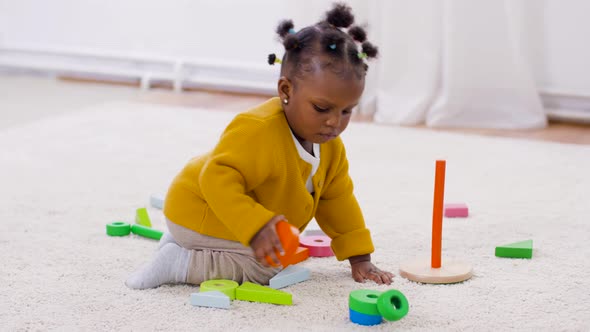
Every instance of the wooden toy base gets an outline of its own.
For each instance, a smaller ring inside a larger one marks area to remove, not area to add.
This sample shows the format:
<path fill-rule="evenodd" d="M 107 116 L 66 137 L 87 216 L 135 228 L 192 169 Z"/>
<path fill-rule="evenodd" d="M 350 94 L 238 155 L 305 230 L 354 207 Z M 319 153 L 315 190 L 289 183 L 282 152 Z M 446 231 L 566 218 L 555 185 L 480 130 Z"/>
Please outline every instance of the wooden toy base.
<path fill-rule="evenodd" d="M 422 283 L 437 284 L 448 284 L 462 282 L 472 277 L 472 267 L 470 264 L 458 261 L 447 260 L 449 261 L 442 260 L 441 268 L 431 268 L 431 258 L 421 258 L 415 260 L 403 263 L 400 267 L 400 275 L 409 280 Z"/>

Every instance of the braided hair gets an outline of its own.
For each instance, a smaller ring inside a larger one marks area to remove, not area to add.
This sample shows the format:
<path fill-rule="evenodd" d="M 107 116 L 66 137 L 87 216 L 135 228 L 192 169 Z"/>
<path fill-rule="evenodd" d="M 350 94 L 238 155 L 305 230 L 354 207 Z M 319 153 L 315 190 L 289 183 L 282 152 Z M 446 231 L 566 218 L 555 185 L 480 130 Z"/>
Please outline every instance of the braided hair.
<path fill-rule="evenodd" d="M 275 54 L 269 54 L 268 59 L 268 64 L 282 63 L 281 74 L 288 77 L 301 77 L 310 72 L 316 70 L 318 62 L 322 69 L 329 69 L 345 78 L 355 75 L 357 79 L 363 78 L 368 70 L 365 60 L 377 57 L 379 49 L 368 41 L 366 32 L 361 26 L 353 26 L 354 20 L 352 10 L 347 4 L 337 3 L 325 15 L 324 19 L 314 25 L 306 27 L 295 33 L 293 20 L 284 20 L 280 22 L 276 30 L 285 48 L 285 53 L 281 62 Z M 360 52 L 357 43 L 361 46 Z M 348 29 L 347 33 L 343 29 Z"/>

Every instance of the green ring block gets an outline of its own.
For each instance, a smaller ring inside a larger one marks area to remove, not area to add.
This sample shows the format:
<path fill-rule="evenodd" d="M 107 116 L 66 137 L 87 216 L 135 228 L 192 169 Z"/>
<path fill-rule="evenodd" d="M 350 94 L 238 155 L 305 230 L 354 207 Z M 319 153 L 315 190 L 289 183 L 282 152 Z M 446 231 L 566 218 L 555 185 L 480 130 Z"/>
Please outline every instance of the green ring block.
<path fill-rule="evenodd" d="M 153 239 L 158 240 L 163 236 L 163 232 L 152 228 L 137 224 L 135 224 L 131 226 L 131 232 L 137 235 L 144 237 Z"/>
<path fill-rule="evenodd" d="M 529 259 L 532 258 L 533 252 L 533 239 L 524 241 L 508 244 L 501 246 L 495 247 L 495 256 L 499 257 L 512 258 L 525 258 Z"/>
<path fill-rule="evenodd" d="M 386 320 L 391 321 L 397 321 L 406 316 L 409 310 L 409 303 L 405 295 L 398 290 L 393 289 L 385 292 L 381 294 L 377 300 L 377 306 L 380 313 Z"/>
<path fill-rule="evenodd" d="M 292 305 L 292 294 L 282 291 L 273 289 L 269 287 L 263 286 L 249 282 L 245 282 L 236 289 L 236 299 L 246 301 L 266 303 L 286 305 Z"/>
<path fill-rule="evenodd" d="M 349 308 L 359 313 L 363 314 L 376 316 L 381 314 L 378 309 L 377 301 L 382 292 L 373 290 L 359 289 L 361 290 L 353 290 L 349 295 Z"/>
<path fill-rule="evenodd" d="M 200 292 L 218 291 L 223 293 L 228 296 L 233 301 L 236 297 L 236 290 L 239 286 L 239 284 L 232 280 L 218 279 L 216 280 L 209 280 L 205 281 L 200 284 Z"/>
<path fill-rule="evenodd" d="M 106 231 L 107 235 L 112 236 L 125 236 L 130 234 L 131 232 L 131 228 L 130 224 L 122 222 L 117 221 L 106 225 Z"/>
<path fill-rule="evenodd" d="M 136 216 L 135 220 L 136 224 L 142 225 L 148 227 L 152 227 L 151 221 L 148 213 L 146 208 L 138 208 L 136 211 Z"/>

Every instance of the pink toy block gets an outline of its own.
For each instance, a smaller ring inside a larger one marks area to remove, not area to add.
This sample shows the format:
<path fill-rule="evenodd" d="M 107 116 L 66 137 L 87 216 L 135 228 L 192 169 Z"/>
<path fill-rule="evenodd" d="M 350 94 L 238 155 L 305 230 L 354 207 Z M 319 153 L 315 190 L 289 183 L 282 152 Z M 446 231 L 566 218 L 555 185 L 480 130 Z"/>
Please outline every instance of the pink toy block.
<path fill-rule="evenodd" d="M 331 248 L 331 238 L 327 236 L 323 235 L 315 235 L 313 236 L 306 236 L 300 237 L 300 245 L 309 249 L 309 256 L 314 257 L 324 257 L 335 256 Z"/>
<path fill-rule="evenodd" d="M 457 203 L 459 204 L 445 204 L 444 209 L 444 216 L 447 217 L 467 217 L 468 215 L 468 208 L 466 204 L 462 203 Z"/>

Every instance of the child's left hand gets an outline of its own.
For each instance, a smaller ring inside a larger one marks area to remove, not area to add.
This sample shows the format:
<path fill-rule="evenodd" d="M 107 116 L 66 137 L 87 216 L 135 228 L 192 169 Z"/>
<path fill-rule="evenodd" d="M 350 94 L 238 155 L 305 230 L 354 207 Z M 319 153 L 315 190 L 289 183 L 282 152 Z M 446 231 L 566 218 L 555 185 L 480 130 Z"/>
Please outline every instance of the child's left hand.
<path fill-rule="evenodd" d="M 394 276 L 391 272 L 383 271 L 378 268 L 369 260 L 362 260 L 358 261 L 350 260 L 351 266 L 352 276 L 355 281 L 359 282 L 363 282 L 366 280 L 371 280 L 379 284 L 391 284 L 392 280 Z"/>

